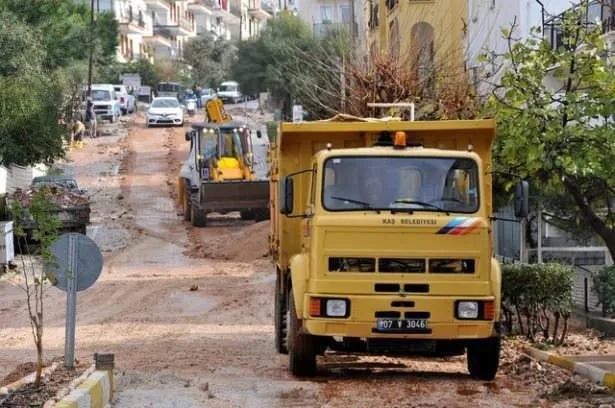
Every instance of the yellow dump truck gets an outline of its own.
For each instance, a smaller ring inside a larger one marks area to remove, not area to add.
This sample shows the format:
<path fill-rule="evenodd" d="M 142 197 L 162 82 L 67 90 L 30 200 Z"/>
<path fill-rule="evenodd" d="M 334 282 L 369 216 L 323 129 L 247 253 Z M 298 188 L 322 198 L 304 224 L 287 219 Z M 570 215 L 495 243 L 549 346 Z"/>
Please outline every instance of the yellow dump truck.
<path fill-rule="evenodd" d="M 270 247 L 276 266 L 275 317 L 275 341 L 278 352 L 289 355 L 289 368 L 295 376 L 308 376 L 316 373 L 316 357 L 327 350 L 388 355 L 462 355 L 467 351 L 469 372 L 474 378 L 493 380 L 499 363 L 500 266 L 494 257 L 490 225 L 492 211 L 491 146 L 495 136 L 495 122 L 490 120 L 444 121 L 405 121 L 347 118 L 324 121 L 281 124 L 270 157 L 271 234 Z"/>

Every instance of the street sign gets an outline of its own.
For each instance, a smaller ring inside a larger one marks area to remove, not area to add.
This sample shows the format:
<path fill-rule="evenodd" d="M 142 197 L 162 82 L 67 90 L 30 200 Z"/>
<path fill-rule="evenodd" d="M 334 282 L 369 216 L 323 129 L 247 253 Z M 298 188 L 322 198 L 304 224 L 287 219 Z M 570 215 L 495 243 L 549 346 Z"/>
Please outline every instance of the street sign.
<path fill-rule="evenodd" d="M 65 367 L 72 368 L 74 360 L 75 331 L 76 321 L 76 291 L 82 291 L 92 286 L 98 278 L 102 270 L 103 262 L 102 254 L 95 242 L 83 234 L 75 233 L 64 234 L 49 247 L 56 261 L 46 267 L 48 273 L 53 275 L 52 283 L 61 290 L 67 292 L 66 326 L 65 335 Z"/>
<path fill-rule="evenodd" d="M 58 289 L 67 292 L 70 281 L 72 280 L 75 285 L 77 292 L 87 289 L 93 285 L 99 277 L 102 270 L 103 260 L 102 255 L 97 245 L 93 240 L 82 234 L 74 233 L 63 234 L 62 236 L 51 245 L 50 250 L 56 256 L 56 261 L 54 265 L 49 265 L 47 271 L 52 273 L 55 277 L 54 284 Z M 75 247 L 75 252 L 72 257 L 69 249 L 72 237 Z M 72 275 L 73 279 L 68 278 Z"/>

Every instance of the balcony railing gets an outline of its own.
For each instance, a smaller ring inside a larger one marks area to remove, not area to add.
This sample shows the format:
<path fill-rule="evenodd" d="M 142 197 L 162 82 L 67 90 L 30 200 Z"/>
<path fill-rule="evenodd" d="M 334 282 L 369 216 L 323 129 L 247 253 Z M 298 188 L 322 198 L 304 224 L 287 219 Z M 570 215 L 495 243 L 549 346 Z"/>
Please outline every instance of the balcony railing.
<path fill-rule="evenodd" d="M 597 22 L 601 22 L 603 34 L 615 31 L 615 10 L 601 0 L 595 0 L 588 2 L 586 8 L 581 9 L 583 15 L 582 19 L 579 23 L 585 26 L 589 29 L 595 28 Z M 562 13 L 547 20 L 543 27 L 543 37 L 554 49 L 562 45 L 562 25 L 566 14 L 578 9 L 583 5 L 578 5 L 574 7 L 566 10 Z"/>
<path fill-rule="evenodd" d="M 313 30 L 315 34 L 325 35 L 331 33 L 343 31 L 350 33 L 351 27 L 351 22 L 323 22 L 319 23 L 313 24 Z M 358 30 L 358 25 L 359 24 L 355 23 L 355 30 Z"/>

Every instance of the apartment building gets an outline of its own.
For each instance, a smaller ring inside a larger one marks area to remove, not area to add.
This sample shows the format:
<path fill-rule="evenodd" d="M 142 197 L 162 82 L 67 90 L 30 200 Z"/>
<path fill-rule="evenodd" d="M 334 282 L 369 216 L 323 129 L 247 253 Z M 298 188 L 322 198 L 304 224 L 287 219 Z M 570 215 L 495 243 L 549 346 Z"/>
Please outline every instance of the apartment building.
<path fill-rule="evenodd" d="M 117 60 L 121 62 L 133 61 L 143 57 L 153 62 L 157 58 L 167 58 L 174 59 L 181 58 L 186 42 L 196 36 L 208 34 L 215 38 L 232 39 L 246 39 L 258 35 L 264 21 L 272 15 L 260 2 L 264 0 L 96 0 L 94 4 L 98 11 L 112 11 L 119 23 L 119 46 L 117 52 Z M 90 0 L 76 0 L 74 1 L 91 5 Z"/>

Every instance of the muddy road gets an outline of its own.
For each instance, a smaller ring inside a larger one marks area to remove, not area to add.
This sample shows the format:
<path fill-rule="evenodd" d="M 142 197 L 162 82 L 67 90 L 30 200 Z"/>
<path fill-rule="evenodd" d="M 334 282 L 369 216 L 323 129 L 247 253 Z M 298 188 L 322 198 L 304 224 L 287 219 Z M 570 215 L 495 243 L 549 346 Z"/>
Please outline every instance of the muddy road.
<path fill-rule="evenodd" d="M 146 129 L 140 115 L 125 125 L 127 131 L 90 141 L 83 150 L 72 152 L 66 166 L 93 195 L 93 225 L 87 233 L 98 242 L 105 254 L 105 268 L 98 283 L 78 296 L 77 357 L 89 360 L 94 352 L 113 352 L 116 357 L 117 394 L 113 405 L 117 407 L 427 407 L 591 407 L 609 397 L 596 392 L 591 385 L 575 377 L 571 386 L 566 372 L 539 364 L 520 354 L 510 342 L 504 347 L 502 369 L 494 383 L 473 382 L 467 375 L 464 357 L 433 360 L 339 356 L 328 356 L 320 362 L 321 372 L 312 380 L 297 380 L 287 372 L 287 358 L 274 351 L 272 318 L 274 275 L 267 253 L 268 223 L 242 222 L 232 215 L 219 217 L 205 229 L 194 229 L 183 222 L 174 198 L 179 162 L 185 158 L 189 145 L 184 139 L 184 129 Z M 34 355 L 22 292 L 4 278 L 0 283 L 0 379 L 18 364 L 33 360 Z M 65 295 L 51 287 L 46 294 L 46 358 L 63 355 Z M 261 157 L 267 146 L 259 146 Z"/>

